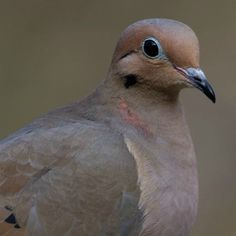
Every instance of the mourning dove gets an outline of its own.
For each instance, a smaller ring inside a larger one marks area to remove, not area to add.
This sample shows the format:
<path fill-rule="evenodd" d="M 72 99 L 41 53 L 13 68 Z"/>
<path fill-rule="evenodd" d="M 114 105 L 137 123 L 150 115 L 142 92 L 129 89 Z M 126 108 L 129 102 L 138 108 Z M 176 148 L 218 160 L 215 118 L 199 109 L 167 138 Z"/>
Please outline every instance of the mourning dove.
<path fill-rule="evenodd" d="M 145 236 L 184 236 L 188 235 L 197 213 L 198 189 L 197 171 L 193 145 L 178 96 L 181 89 L 187 87 L 197 87 L 215 103 L 215 95 L 203 72 L 199 67 L 199 48 L 197 38 L 192 30 L 184 24 L 173 20 L 163 19 L 149 19 L 136 22 L 124 30 L 118 42 L 107 77 L 94 93 L 83 100 L 48 113 L 0 142 L 0 235 L 33 236 L 111 236 L 115 235 L 130 236 L 140 235 Z"/>

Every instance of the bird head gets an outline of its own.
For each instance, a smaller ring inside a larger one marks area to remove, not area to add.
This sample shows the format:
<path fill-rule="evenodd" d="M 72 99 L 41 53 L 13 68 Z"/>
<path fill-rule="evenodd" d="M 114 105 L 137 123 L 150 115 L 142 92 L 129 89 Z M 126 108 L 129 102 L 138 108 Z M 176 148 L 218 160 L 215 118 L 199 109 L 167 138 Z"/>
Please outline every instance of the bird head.
<path fill-rule="evenodd" d="M 198 40 L 194 32 L 186 25 L 177 21 L 166 19 L 149 19 L 139 21 L 127 27 L 121 35 L 113 56 L 111 69 L 114 74 L 123 82 L 125 87 L 128 88 L 135 86 L 140 88 L 144 87 L 154 91 L 160 91 L 167 94 L 175 94 L 185 87 L 194 87 L 200 90 L 211 100 L 215 103 L 215 94 L 204 73 L 200 68 L 199 63 L 199 45 Z"/>

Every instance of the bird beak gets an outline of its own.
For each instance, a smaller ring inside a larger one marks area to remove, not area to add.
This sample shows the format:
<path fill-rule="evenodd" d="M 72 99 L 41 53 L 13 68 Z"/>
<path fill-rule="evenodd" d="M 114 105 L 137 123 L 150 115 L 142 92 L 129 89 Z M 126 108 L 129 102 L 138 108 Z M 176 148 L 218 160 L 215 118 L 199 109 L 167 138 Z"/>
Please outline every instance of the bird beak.
<path fill-rule="evenodd" d="M 202 91 L 214 104 L 216 100 L 216 99 L 214 91 L 212 87 L 208 81 L 204 73 L 201 69 L 197 68 L 189 68 L 185 69 L 175 66 L 174 66 L 176 70 L 186 77 L 191 84 L 195 87 Z"/>

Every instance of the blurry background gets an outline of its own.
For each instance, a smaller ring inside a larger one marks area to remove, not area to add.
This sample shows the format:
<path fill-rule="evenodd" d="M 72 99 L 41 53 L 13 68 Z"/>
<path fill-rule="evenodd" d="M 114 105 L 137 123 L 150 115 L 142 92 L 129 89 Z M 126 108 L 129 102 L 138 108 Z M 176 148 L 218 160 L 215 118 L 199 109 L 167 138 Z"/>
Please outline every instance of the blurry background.
<path fill-rule="evenodd" d="M 202 0 L 164 1 L 104 0 L 96 1 L 74 0 L 0 0 L 0 105 L 1 109 L 0 122 L 0 134 L 1 138 L 14 131 L 50 109 L 81 98 L 93 90 L 104 77 L 108 68 L 113 50 L 120 33 L 128 24 L 140 19 L 158 17 L 173 18 L 184 22 L 192 27 L 199 37 L 201 48 L 201 65 L 216 91 L 217 97 L 217 102 L 214 106 L 203 94 L 196 90 L 186 90 L 182 92 L 182 99 L 185 105 L 187 117 L 194 141 L 199 164 L 200 186 L 200 196 L 199 215 L 191 236 L 236 236 L 236 230 L 236 97 L 236 80 L 235 76 L 236 64 L 236 1 L 206 1 Z"/>

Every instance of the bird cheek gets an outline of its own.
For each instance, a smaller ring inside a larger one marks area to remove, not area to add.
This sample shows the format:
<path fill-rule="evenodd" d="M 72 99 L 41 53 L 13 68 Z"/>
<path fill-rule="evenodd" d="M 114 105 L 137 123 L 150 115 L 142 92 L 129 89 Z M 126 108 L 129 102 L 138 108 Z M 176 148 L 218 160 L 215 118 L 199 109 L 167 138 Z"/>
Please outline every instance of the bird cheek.
<path fill-rule="evenodd" d="M 171 77 L 172 79 L 174 84 L 181 86 L 179 87 L 181 88 L 188 87 L 192 87 L 192 84 L 190 83 L 189 82 L 184 75 L 183 75 L 179 73 L 174 69 L 171 69 L 170 79 Z"/>
<path fill-rule="evenodd" d="M 134 55 L 130 55 L 117 62 L 114 66 L 116 71 L 120 74 L 126 75 L 129 74 L 137 74 L 140 69 L 141 66 L 142 68 L 142 64 L 140 60 Z"/>
<path fill-rule="evenodd" d="M 185 78 L 182 77 L 182 75 L 180 75 L 174 70 L 170 67 L 165 67 L 157 71 L 156 76 L 156 80 L 158 84 L 158 86 L 163 88 L 167 88 L 175 86 L 180 87 L 180 88 L 185 87 L 185 82 L 186 84 Z"/>

